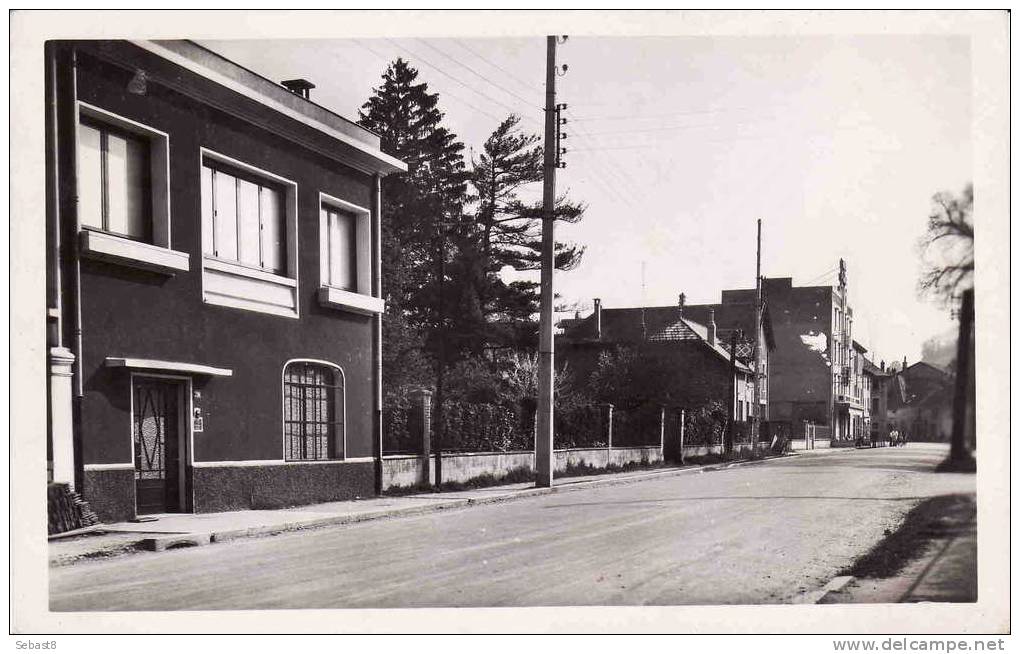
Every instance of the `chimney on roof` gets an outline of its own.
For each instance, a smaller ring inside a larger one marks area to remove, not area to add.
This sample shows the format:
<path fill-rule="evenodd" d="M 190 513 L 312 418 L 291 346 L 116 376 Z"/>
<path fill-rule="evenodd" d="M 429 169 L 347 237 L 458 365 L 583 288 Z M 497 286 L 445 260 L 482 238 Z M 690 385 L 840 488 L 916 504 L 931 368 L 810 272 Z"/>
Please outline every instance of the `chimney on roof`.
<path fill-rule="evenodd" d="M 310 100 L 310 90 L 316 87 L 315 85 L 306 79 L 298 78 L 299 79 L 285 80 L 280 83 L 293 93 L 302 97 Z"/>
<path fill-rule="evenodd" d="M 685 294 L 681 292 L 678 297 L 678 314 L 679 318 L 683 318 L 684 308 L 685 308 L 686 298 Z"/>
<path fill-rule="evenodd" d="M 602 307 L 600 298 L 594 298 L 594 309 L 595 333 L 596 339 L 601 340 L 602 329 L 601 328 L 601 317 Z"/>
<path fill-rule="evenodd" d="M 902 364 L 902 370 L 904 370 L 905 371 L 907 367 L 907 360 L 906 356 L 904 356 Z"/>
<path fill-rule="evenodd" d="M 709 309 L 708 315 L 707 336 L 708 343 L 712 346 L 716 346 L 716 326 L 714 314 L 714 309 Z"/>

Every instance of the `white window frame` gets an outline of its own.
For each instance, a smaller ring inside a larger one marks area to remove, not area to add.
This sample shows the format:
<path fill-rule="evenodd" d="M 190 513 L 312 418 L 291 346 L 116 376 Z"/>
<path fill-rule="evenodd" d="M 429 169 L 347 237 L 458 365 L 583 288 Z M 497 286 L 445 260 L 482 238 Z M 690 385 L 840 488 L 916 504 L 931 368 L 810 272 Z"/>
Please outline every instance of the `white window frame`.
<path fill-rule="evenodd" d="M 248 310 L 292 318 L 299 318 L 298 286 L 299 266 L 298 254 L 297 187 L 296 182 L 202 146 L 199 152 L 199 173 L 207 160 L 232 168 L 273 183 L 284 190 L 283 204 L 285 217 L 283 231 L 286 244 L 284 249 L 286 261 L 285 274 L 278 274 L 232 261 L 220 259 L 205 253 L 202 245 L 202 285 L 204 302 L 215 305 Z M 199 217 L 200 231 L 205 229 L 204 221 Z"/>
<path fill-rule="evenodd" d="M 145 242 L 82 225 L 80 216 L 76 216 L 82 254 L 94 258 L 148 270 L 173 274 L 190 270 L 190 258 L 188 253 L 176 251 L 171 248 L 171 222 L 169 152 L 169 137 L 167 133 L 85 102 L 79 100 L 76 104 L 75 135 L 76 143 L 80 143 L 81 121 L 83 117 L 142 138 L 149 144 L 150 175 L 150 197 L 151 243 Z M 75 163 L 76 177 L 80 182 L 80 164 L 77 157 Z"/>
<path fill-rule="evenodd" d="M 287 464 L 318 464 L 355 461 L 347 458 L 347 420 L 346 407 L 347 385 L 345 372 L 342 367 L 335 363 L 323 360 L 308 358 L 296 358 L 287 360 L 281 368 L 280 402 L 281 412 L 280 416 L 281 454 L 281 462 Z M 331 459 L 287 459 L 286 420 L 286 373 L 288 366 L 294 363 L 310 363 L 331 368 L 339 373 L 343 389 L 340 405 L 342 430 L 342 434 L 338 441 L 342 446 L 342 456 Z"/>
<path fill-rule="evenodd" d="M 321 305 L 352 312 L 367 315 L 381 314 L 384 309 L 384 301 L 372 295 L 371 280 L 374 257 L 372 246 L 372 215 L 370 210 L 320 191 L 319 196 L 319 245 L 320 277 L 319 300 Z M 330 255 L 329 232 L 324 205 L 352 215 L 355 219 L 356 275 L 355 292 L 330 285 Z"/>

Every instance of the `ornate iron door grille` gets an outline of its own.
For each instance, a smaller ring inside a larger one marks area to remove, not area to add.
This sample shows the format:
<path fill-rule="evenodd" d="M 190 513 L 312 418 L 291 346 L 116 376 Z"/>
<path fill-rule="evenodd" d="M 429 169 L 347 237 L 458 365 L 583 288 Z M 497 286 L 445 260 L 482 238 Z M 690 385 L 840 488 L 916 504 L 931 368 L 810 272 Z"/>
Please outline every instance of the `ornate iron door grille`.
<path fill-rule="evenodd" d="M 284 376 L 284 420 L 286 460 L 323 460 L 343 458 L 342 441 L 343 430 L 342 413 L 344 385 L 342 375 L 332 367 L 308 362 L 293 362 L 287 366 Z"/>
<path fill-rule="evenodd" d="M 135 473 L 138 513 L 153 513 L 177 510 L 179 506 L 178 411 L 177 400 L 178 386 L 172 383 L 137 379 L 134 384 L 134 439 Z"/>

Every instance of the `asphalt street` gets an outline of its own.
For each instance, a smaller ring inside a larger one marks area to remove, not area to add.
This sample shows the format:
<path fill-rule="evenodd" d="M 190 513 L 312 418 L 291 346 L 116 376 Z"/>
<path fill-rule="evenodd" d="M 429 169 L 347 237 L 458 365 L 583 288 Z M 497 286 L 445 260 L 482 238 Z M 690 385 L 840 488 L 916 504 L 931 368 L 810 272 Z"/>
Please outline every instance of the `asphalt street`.
<path fill-rule="evenodd" d="M 191 548 L 87 562 L 50 570 L 51 610 L 113 610 L 590 605 L 769 604 L 795 601 L 800 594 L 819 588 L 898 525 L 904 514 L 924 499 L 941 494 L 974 492 L 974 476 L 931 473 L 948 449 L 913 442 L 906 447 L 812 453 L 740 467 L 560 493 L 499 504 Z"/>

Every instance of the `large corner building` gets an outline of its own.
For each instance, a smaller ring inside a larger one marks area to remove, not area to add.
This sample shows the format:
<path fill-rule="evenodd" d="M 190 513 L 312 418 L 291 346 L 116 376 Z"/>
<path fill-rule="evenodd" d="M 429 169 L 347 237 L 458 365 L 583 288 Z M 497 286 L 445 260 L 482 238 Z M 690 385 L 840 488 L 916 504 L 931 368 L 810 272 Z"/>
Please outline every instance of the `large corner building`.
<path fill-rule="evenodd" d="M 310 101 L 311 83 L 297 79 L 278 85 L 189 41 L 49 42 L 46 54 L 49 445 L 50 479 L 73 484 L 104 521 L 123 520 L 144 514 L 274 507 L 371 495 L 376 487 L 380 462 L 380 362 L 381 314 L 379 233 L 382 177 L 407 167 L 381 151 L 378 136 Z"/>

